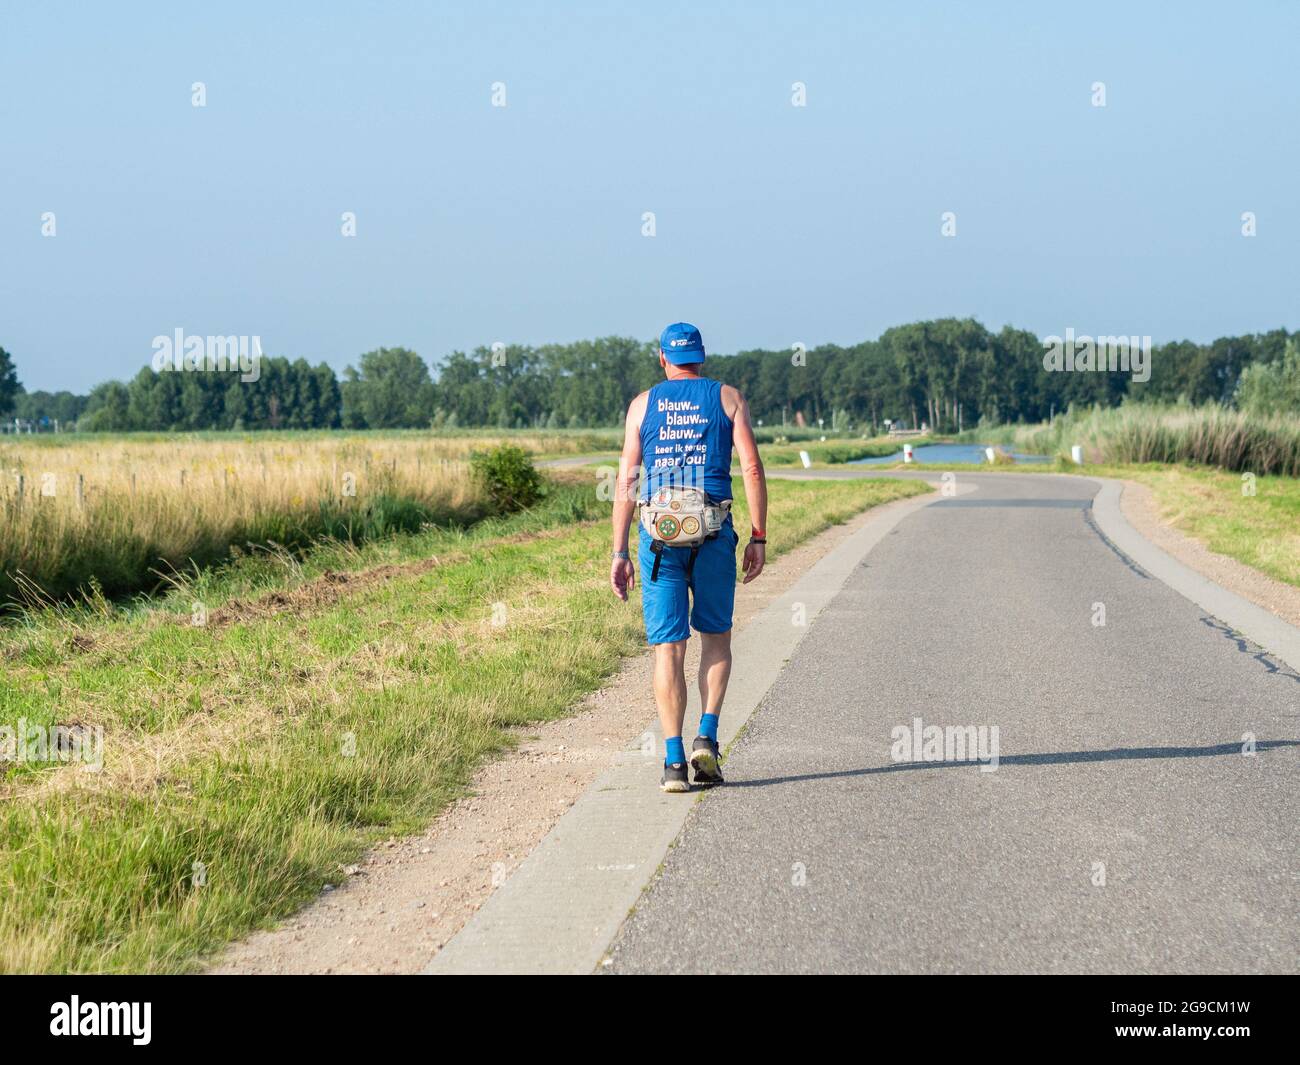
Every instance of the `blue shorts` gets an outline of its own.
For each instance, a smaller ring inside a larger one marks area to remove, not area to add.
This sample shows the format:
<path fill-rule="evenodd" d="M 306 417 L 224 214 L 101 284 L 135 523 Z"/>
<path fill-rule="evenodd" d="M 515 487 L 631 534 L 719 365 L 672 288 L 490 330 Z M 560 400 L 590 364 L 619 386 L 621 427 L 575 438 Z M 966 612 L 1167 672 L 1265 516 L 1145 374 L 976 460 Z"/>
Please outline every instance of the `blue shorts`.
<path fill-rule="evenodd" d="M 689 581 L 686 574 L 690 548 L 664 547 L 657 580 L 651 581 L 655 557 L 650 548 L 653 538 L 640 526 L 638 557 L 643 611 L 648 643 L 652 645 L 687 640 L 692 627 L 700 633 L 724 633 L 732 628 L 736 578 L 736 549 L 740 540 L 729 517 L 717 537 L 701 544 Z M 688 604 L 688 589 L 694 604 Z"/>

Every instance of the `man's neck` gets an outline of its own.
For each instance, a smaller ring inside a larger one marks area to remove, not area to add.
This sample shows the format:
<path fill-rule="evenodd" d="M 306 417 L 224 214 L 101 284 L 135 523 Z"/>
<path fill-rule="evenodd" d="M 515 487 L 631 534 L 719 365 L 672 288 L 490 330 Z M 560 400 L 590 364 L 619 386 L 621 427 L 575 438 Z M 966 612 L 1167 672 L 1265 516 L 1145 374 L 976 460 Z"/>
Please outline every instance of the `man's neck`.
<path fill-rule="evenodd" d="M 699 378 L 700 374 L 695 367 L 690 367 L 670 366 L 667 371 L 666 378 L 670 380 L 688 378 Z"/>

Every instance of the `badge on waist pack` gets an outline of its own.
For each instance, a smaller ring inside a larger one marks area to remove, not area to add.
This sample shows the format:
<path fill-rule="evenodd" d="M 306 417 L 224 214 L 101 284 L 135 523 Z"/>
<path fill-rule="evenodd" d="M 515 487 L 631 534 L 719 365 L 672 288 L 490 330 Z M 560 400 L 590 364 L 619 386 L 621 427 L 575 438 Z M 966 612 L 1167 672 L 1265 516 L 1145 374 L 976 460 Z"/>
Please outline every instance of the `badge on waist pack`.
<path fill-rule="evenodd" d="M 665 540 L 672 540 L 678 535 L 680 528 L 678 521 L 673 515 L 664 515 L 657 520 L 656 528 L 660 536 Z"/>

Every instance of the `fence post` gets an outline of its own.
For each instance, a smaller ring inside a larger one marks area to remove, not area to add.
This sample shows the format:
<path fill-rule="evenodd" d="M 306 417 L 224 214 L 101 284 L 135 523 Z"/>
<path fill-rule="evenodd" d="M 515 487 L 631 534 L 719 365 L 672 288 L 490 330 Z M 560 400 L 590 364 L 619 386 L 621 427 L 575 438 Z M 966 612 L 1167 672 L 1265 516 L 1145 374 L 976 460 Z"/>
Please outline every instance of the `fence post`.
<path fill-rule="evenodd" d="M 76 487 L 76 500 L 78 508 L 84 508 L 84 475 L 78 472 Z"/>

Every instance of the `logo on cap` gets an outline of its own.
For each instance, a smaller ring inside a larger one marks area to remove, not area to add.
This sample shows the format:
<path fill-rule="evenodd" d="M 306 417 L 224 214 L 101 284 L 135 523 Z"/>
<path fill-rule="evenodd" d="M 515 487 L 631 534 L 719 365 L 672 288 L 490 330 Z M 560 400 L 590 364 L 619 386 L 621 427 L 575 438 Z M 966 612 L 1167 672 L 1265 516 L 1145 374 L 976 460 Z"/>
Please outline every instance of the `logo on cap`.
<path fill-rule="evenodd" d="M 699 330 L 689 323 L 679 322 L 666 327 L 660 336 L 660 347 L 669 361 L 676 365 L 685 365 L 702 362 L 705 358 L 705 351 Z"/>

